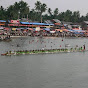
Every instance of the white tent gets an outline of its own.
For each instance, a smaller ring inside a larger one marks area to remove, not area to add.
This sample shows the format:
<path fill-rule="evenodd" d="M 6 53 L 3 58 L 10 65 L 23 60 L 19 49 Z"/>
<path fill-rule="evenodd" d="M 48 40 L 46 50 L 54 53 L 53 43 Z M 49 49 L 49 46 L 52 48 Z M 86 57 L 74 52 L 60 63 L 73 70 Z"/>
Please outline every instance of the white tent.
<path fill-rule="evenodd" d="M 50 31 L 50 33 L 55 33 L 55 31 Z"/>
<path fill-rule="evenodd" d="M 36 27 L 35 31 L 40 31 L 40 27 Z"/>

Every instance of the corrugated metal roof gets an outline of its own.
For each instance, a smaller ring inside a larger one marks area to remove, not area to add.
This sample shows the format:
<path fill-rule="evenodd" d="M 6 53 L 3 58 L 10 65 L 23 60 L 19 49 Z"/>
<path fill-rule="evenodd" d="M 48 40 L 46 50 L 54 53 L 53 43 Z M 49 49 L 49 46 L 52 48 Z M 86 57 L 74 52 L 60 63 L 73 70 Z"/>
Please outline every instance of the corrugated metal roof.
<path fill-rule="evenodd" d="M 53 25 L 55 24 L 51 24 L 41 23 L 30 23 L 28 24 L 37 25 Z"/>
<path fill-rule="evenodd" d="M 68 24 L 66 25 L 74 24 L 72 22 L 68 22 L 62 21 L 63 24 Z"/>
<path fill-rule="evenodd" d="M 54 23 L 49 20 L 46 20 L 45 23 L 48 24 L 52 24 Z"/>
<path fill-rule="evenodd" d="M 84 23 L 88 24 L 88 21 L 84 21 Z"/>
<path fill-rule="evenodd" d="M 37 25 L 45 25 L 45 23 L 30 23 L 28 24 Z"/>
<path fill-rule="evenodd" d="M 7 22 L 4 20 L 0 20 L 0 22 Z"/>
<path fill-rule="evenodd" d="M 35 25 L 52 25 L 53 26 L 55 24 L 50 24 L 42 23 L 38 23 L 26 22 L 21 22 L 19 23 L 24 24 Z"/>
<path fill-rule="evenodd" d="M 29 24 L 29 22 L 19 22 L 22 24 Z"/>
<path fill-rule="evenodd" d="M 50 29 L 48 28 L 46 28 L 43 30 L 50 31 Z"/>
<path fill-rule="evenodd" d="M 57 19 L 53 19 L 53 21 L 57 23 L 61 23 L 61 21 Z"/>

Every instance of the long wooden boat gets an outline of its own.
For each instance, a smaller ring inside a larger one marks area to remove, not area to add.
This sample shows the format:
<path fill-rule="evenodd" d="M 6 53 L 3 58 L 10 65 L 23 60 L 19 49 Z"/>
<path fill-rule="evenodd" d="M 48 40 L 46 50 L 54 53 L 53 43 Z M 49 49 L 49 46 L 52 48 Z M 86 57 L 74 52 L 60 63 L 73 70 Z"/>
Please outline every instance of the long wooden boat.
<path fill-rule="evenodd" d="M 49 53 L 47 54 L 52 53 L 61 53 L 74 52 L 84 52 L 86 50 L 82 49 L 46 49 L 42 50 L 25 50 L 21 51 L 23 50 L 13 51 L 7 51 L 7 52 L 0 55 L 4 56 L 8 56 L 15 55 L 20 55 L 33 54 L 45 54 Z"/>

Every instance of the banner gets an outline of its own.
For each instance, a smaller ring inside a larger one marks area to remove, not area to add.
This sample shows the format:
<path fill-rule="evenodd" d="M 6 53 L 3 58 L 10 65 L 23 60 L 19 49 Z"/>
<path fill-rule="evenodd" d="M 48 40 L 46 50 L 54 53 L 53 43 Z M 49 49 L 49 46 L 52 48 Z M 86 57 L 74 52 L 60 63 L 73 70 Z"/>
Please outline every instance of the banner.
<path fill-rule="evenodd" d="M 14 23 L 19 23 L 19 20 L 12 20 L 9 22 Z"/>

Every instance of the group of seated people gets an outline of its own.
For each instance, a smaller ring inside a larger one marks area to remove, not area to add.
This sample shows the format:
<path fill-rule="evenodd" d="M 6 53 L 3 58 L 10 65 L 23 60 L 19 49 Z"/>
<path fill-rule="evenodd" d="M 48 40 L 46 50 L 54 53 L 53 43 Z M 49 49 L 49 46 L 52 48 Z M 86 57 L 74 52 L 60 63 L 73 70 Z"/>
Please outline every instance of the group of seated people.
<path fill-rule="evenodd" d="M 54 52 L 52 53 L 57 52 L 67 52 L 70 51 L 70 52 L 74 51 L 72 52 L 77 51 L 81 51 L 85 49 L 82 47 L 77 48 L 75 47 L 75 48 L 66 49 L 68 48 L 55 49 L 42 49 L 38 50 L 40 49 L 32 50 L 23 50 L 11 51 L 7 51 L 6 54 L 15 54 L 13 53 L 20 54 L 25 54 L 38 53 L 49 53 Z"/>

